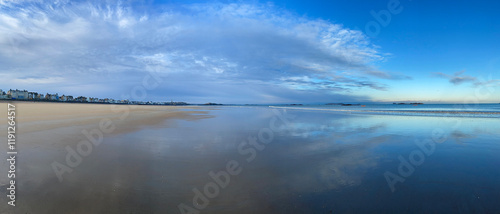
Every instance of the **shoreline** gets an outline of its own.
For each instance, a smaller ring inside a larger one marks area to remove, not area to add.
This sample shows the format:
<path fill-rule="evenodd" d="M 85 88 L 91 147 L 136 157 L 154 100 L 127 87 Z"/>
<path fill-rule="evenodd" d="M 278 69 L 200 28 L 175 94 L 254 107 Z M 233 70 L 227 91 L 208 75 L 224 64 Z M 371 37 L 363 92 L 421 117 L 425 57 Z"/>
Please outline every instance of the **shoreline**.
<path fill-rule="evenodd" d="M 20 134 L 43 131 L 66 127 L 72 127 L 97 126 L 101 120 L 109 120 L 115 122 L 117 126 L 116 132 L 126 132 L 140 126 L 147 126 L 161 123 L 170 119 L 193 120 L 211 117 L 202 107 L 196 106 L 170 106 L 148 105 L 115 105 L 111 104 L 107 105 L 88 103 L 85 105 L 78 105 L 81 103 L 66 103 L 59 105 L 63 103 L 55 102 L 4 102 L 16 105 L 16 122 L 19 127 Z M 0 105 L 0 111 L 7 111 L 7 105 Z M 0 128 L 4 128 L 8 125 L 5 121 L 0 124 Z M 4 136 L 7 134 L 2 132 L 0 136 Z M 7 120 L 5 116 L 2 120 Z"/>

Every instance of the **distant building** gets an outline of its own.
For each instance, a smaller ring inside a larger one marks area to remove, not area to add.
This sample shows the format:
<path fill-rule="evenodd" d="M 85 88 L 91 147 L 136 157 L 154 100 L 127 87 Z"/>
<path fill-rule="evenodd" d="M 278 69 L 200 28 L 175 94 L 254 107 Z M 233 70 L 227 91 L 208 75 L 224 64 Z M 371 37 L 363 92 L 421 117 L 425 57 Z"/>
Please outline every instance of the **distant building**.
<path fill-rule="evenodd" d="M 94 102 L 99 102 L 99 99 L 97 98 L 89 97 L 88 99 L 87 97 L 87 102 L 96 103 Z"/>
<path fill-rule="evenodd" d="M 35 97 L 37 93 L 33 92 L 28 92 L 28 99 L 31 100 L 35 99 Z"/>
<path fill-rule="evenodd" d="M 29 95 L 27 90 L 17 90 L 19 89 L 13 90 L 12 89 L 7 92 L 7 95 L 11 95 L 9 96 L 13 99 L 28 99 L 28 97 Z"/>
<path fill-rule="evenodd" d="M 94 97 L 88 97 L 80 96 L 76 98 L 72 96 L 66 95 L 59 96 L 58 93 L 52 94 L 46 93 L 45 95 L 40 93 L 34 92 L 29 92 L 26 90 L 17 90 L 19 89 L 13 90 L 11 89 L 7 92 L 0 89 L 0 99 L 14 99 L 25 100 L 48 101 L 75 102 L 103 103 L 114 104 L 124 104 L 147 105 L 187 105 L 187 103 L 181 102 L 176 102 L 170 101 L 172 102 L 142 101 L 131 101 L 126 99 L 124 100 L 117 100 L 109 98 L 105 98 L 101 99 Z M 414 102 L 410 104 L 415 104 Z"/>
<path fill-rule="evenodd" d="M 60 100 L 59 99 L 58 93 L 54 94 L 48 94 L 46 95 L 46 100 L 48 98 L 48 100 L 56 101 Z M 48 97 L 47 96 L 48 95 Z"/>
<path fill-rule="evenodd" d="M 8 96 L 5 92 L 0 89 L 0 99 L 7 99 L 8 97 Z"/>
<path fill-rule="evenodd" d="M 88 102 L 87 99 L 87 97 L 81 96 L 80 96 L 76 98 L 75 101 L 80 102 Z"/>
<path fill-rule="evenodd" d="M 59 96 L 59 101 L 63 101 L 64 102 L 69 101 L 73 101 L 73 96 L 69 96 L 63 95 L 60 97 Z"/>

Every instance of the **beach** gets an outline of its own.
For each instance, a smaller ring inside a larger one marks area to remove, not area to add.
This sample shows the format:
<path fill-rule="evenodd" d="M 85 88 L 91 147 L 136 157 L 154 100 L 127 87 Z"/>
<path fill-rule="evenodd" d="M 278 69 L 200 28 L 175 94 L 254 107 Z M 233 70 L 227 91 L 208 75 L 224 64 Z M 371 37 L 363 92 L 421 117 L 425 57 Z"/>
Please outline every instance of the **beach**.
<path fill-rule="evenodd" d="M 118 132 L 121 132 L 137 128 L 139 126 L 145 126 L 158 124 L 164 120 L 173 118 L 190 120 L 203 118 L 202 116 L 194 117 L 191 113 L 205 113 L 200 111 L 198 107 L 178 106 L 129 105 L 91 104 L 28 102 L 14 102 L 17 107 L 18 115 L 16 118 L 20 125 L 20 134 L 43 131 L 70 126 L 82 126 L 98 124 L 101 119 L 106 118 L 114 121 L 118 127 Z M 7 104 L 3 102 L 0 107 L 0 111 L 7 112 Z M 1 127 L 5 127 L 7 122 L 4 122 Z M 5 136 L 5 133 L 1 133 L 0 136 Z"/>
<path fill-rule="evenodd" d="M 145 106 L 42 103 L 20 103 L 15 103 L 17 119 L 17 203 L 15 208 L 6 205 L 8 198 L 1 197 L 0 213 L 317 213 L 418 212 L 493 212 L 500 209 L 498 202 L 500 185 L 498 133 L 495 128 L 499 126 L 497 118 L 446 117 L 403 115 L 358 114 L 351 112 L 253 106 Z M 1 191 L 5 191 L 7 178 L 0 177 Z M 2 172 L 8 168 L 7 162 L 1 161 Z M 6 103 L 1 103 L 0 111 L 6 112 Z M 6 159 L 6 154 L 2 151 L 1 158 Z M 7 133 L 0 133 L 4 140 Z"/>
<path fill-rule="evenodd" d="M 176 120 L 197 120 L 210 117 L 207 113 L 198 107 L 176 106 L 121 105 L 84 104 L 25 102 L 9 102 L 16 107 L 16 137 L 18 154 L 17 159 L 17 187 L 19 198 L 15 213 L 49 213 L 43 206 L 48 206 L 52 203 L 39 203 L 40 198 L 50 197 L 50 191 L 64 190 L 67 185 L 71 186 L 75 183 L 60 183 L 51 165 L 55 160 L 65 165 L 65 157 L 67 153 L 66 147 L 70 145 L 74 150 L 80 141 L 87 139 L 83 131 L 91 132 L 99 129 L 102 121 L 109 122 L 114 129 L 107 133 L 101 132 L 103 144 L 107 143 L 109 139 L 121 134 L 128 133 L 147 128 L 163 128 L 174 126 Z M 84 171 L 86 166 L 94 163 L 98 165 L 106 165 L 103 159 L 96 159 L 96 154 L 83 159 L 80 170 Z M 70 199 L 74 193 L 69 192 L 53 199 L 53 205 L 60 204 L 61 200 Z M 1 151 L 7 151 L 7 131 L 3 131 L 0 135 L 2 139 Z M 6 175 L 0 178 L 1 190 L 4 194 L 9 180 Z M 1 213 L 7 212 L 7 197 L 2 197 Z M 4 115 L 0 126 L 1 130 L 7 130 L 7 114 Z M 104 150 L 106 145 L 93 145 L 91 153 L 97 153 L 100 149 Z M 1 161 L 1 171 L 8 171 L 8 161 Z M 0 111 L 7 112 L 7 102 L 2 102 L 0 106 Z M 64 204 L 52 207 L 51 210 L 63 210 Z M 81 187 L 89 187 L 89 180 L 82 181 Z M 6 152 L 2 152 L 0 156 L 4 160 L 8 158 Z M 77 209 L 76 213 L 86 213 Z M 104 191 L 106 187 L 97 188 Z M 65 173 L 64 176 L 71 175 L 71 173 Z M 82 199 L 76 198 L 74 203 Z M 89 197 L 88 194 L 81 197 Z M 78 190 L 81 194 L 83 189 Z"/>

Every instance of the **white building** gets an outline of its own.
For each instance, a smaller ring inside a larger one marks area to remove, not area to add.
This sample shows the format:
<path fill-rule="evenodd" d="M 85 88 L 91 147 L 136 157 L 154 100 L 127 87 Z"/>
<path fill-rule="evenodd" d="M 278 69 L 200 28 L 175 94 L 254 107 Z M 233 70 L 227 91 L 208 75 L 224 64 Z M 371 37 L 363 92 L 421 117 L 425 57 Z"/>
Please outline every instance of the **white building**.
<path fill-rule="evenodd" d="M 28 99 L 28 91 L 26 90 L 17 90 L 19 89 L 13 90 L 12 89 L 7 92 L 7 95 L 10 95 L 12 99 Z"/>

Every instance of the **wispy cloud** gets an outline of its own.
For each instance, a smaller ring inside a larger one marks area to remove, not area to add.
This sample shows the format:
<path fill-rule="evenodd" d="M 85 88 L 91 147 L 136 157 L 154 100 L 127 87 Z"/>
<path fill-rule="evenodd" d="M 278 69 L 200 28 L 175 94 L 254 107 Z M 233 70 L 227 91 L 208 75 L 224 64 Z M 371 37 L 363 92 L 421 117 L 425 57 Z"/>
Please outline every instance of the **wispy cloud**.
<path fill-rule="evenodd" d="M 397 73 L 391 72 L 384 72 L 376 70 L 365 70 L 364 73 L 371 76 L 383 79 L 394 80 L 412 80 L 413 78 L 409 76 Z"/>
<path fill-rule="evenodd" d="M 10 87 L 41 88 L 45 87 L 66 89 L 79 85 L 100 84 L 104 90 L 109 90 L 107 96 L 119 96 L 119 91 L 140 83 L 142 77 L 148 69 L 145 62 L 154 60 L 167 82 L 150 95 L 164 94 L 155 98 L 185 94 L 180 98 L 188 101 L 219 98 L 225 101 L 248 94 L 248 102 L 259 100 L 263 102 L 272 102 L 271 98 L 285 101 L 310 97 L 326 100 L 331 99 L 367 99 L 345 94 L 355 88 L 367 88 L 384 91 L 388 86 L 378 83 L 376 79 L 410 79 L 405 76 L 393 73 L 378 71 L 370 64 L 384 60 L 384 54 L 360 31 L 352 30 L 325 20 L 308 18 L 292 14 L 268 4 L 246 4 L 242 3 L 226 4 L 217 3 L 174 5 L 136 5 L 144 3 L 120 3 L 53 1 L 5 1 L 0 2 L 0 41 L 0 73 L 18 81 L 5 84 Z M 314 81 L 296 81 L 294 77 L 304 77 Z M 335 76 L 344 76 L 345 81 L 333 80 Z M 40 78 L 22 79 L 26 76 L 35 76 Z M 78 90 L 66 93 L 82 93 Z M 246 89 L 241 89 L 244 81 Z"/>
<path fill-rule="evenodd" d="M 293 77 L 284 77 L 280 79 L 283 86 L 290 87 L 291 89 L 302 90 L 324 90 L 334 92 L 342 92 L 346 91 L 350 92 L 352 88 L 361 88 L 365 87 L 377 90 L 387 90 L 387 85 L 381 84 L 367 80 L 357 79 L 345 77 L 333 77 L 328 79 L 320 78 L 312 78 L 308 76 L 295 76 Z"/>
<path fill-rule="evenodd" d="M 484 80 L 480 79 L 474 83 L 475 86 L 479 86 L 492 87 L 500 86 L 500 79 L 494 79 Z"/>
<path fill-rule="evenodd" d="M 25 77 L 23 78 L 19 78 L 11 80 L 12 81 L 19 84 L 29 85 L 32 84 L 50 84 L 59 83 L 65 80 L 63 79 L 65 78 L 57 77 Z"/>
<path fill-rule="evenodd" d="M 475 77 L 470 76 L 466 75 L 464 75 L 462 74 L 466 71 L 464 69 L 463 71 L 455 72 L 454 75 L 450 75 L 440 72 L 435 72 L 434 75 L 435 76 L 443 78 L 448 79 L 449 82 L 455 85 L 459 85 L 463 83 L 470 82 L 474 82 L 478 79 Z"/>

